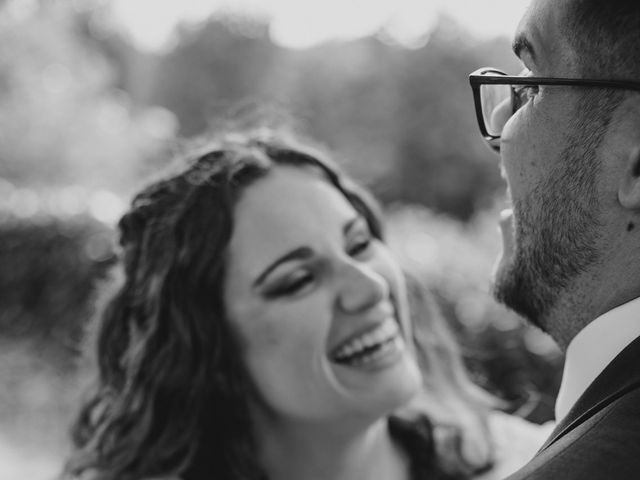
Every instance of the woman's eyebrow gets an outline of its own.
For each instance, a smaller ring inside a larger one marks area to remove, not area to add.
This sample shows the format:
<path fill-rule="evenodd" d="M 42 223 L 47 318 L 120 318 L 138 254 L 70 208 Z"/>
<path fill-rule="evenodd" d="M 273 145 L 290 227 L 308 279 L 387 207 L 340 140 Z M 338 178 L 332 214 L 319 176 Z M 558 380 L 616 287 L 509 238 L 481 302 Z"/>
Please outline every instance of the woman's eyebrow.
<path fill-rule="evenodd" d="M 275 269 L 282 264 L 294 260 L 302 260 L 310 258 L 313 254 L 312 248 L 307 247 L 299 247 L 283 255 L 270 264 L 260 274 L 253 283 L 253 288 L 255 288 L 262 284 L 268 275 Z M 364 222 L 366 220 L 360 215 L 356 215 L 345 223 L 342 230 L 345 237 L 354 226 L 360 222 Z"/>
<path fill-rule="evenodd" d="M 289 261 L 307 259 L 313 255 L 312 249 L 308 247 L 299 247 L 285 254 L 277 259 L 263 270 L 253 283 L 254 288 L 259 286 L 273 270 L 282 264 Z"/>

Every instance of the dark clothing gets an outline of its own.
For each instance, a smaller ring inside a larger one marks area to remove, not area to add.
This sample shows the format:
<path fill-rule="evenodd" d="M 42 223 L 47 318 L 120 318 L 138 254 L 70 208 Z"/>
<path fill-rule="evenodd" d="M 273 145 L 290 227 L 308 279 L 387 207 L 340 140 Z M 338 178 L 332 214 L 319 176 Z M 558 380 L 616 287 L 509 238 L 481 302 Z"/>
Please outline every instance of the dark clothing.
<path fill-rule="evenodd" d="M 588 388 L 565 417 L 556 427 L 549 438 L 537 454 L 527 465 L 512 475 L 506 480 L 540 480 L 545 479 L 578 480 L 625 480 L 640 479 L 640 337 L 625 348 L 605 369 Z"/>
<path fill-rule="evenodd" d="M 461 474 L 457 475 L 446 473 L 438 464 L 433 441 L 433 425 L 425 415 L 413 420 L 407 420 L 392 416 L 388 422 L 389 431 L 392 437 L 405 451 L 410 461 L 411 480 L 467 480 L 471 477 Z"/>

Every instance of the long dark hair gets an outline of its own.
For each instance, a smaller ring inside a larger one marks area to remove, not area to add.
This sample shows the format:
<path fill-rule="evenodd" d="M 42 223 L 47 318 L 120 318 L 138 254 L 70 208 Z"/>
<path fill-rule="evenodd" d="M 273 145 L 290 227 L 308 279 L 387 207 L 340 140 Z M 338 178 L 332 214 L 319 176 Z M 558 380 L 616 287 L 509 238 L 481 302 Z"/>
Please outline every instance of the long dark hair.
<path fill-rule="evenodd" d="M 224 479 L 255 480 L 267 478 L 258 464 L 247 402 L 254 392 L 239 356 L 238 343 L 226 321 L 222 294 L 226 253 L 233 229 L 233 208 L 244 188 L 279 164 L 320 170 L 366 220 L 374 236 L 383 239 L 380 209 L 370 196 L 339 171 L 326 153 L 311 142 L 271 129 L 259 129 L 248 132 L 227 134 L 181 162 L 176 171 L 145 188 L 133 199 L 131 207 L 119 223 L 123 281 L 102 312 L 97 337 L 97 379 L 95 389 L 82 408 L 72 430 L 75 451 L 65 468 L 68 475 L 99 480 L 134 480 L 163 475 L 179 475 L 185 480 Z M 445 380 L 455 383 L 460 381 L 455 377 Z M 459 392 L 468 387 L 460 384 Z M 448 348 L 446 342 L 437 348 Z"/>

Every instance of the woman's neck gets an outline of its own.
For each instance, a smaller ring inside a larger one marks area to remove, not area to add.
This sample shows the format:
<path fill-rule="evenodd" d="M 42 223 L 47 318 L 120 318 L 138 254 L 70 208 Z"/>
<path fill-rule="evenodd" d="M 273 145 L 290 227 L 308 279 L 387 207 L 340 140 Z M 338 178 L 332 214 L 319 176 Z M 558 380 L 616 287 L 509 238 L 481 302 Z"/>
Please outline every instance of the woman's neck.
<path fill-rule="evenodd" d="M 292 424 L 273 426 L 267 429 L 262 428 L 258 435 L 258 447 L 260 462 L 265 469 L 269 480 L 368 480 L 374 478 L 382 478 L 390 480 L 409 480 L 409 462 L 405 454 L 393 441 L 388 432 L 387 422 L 384 418 L 365 428 L 347 431 L 342 424 L 336 428 L 326 425 Z"/>

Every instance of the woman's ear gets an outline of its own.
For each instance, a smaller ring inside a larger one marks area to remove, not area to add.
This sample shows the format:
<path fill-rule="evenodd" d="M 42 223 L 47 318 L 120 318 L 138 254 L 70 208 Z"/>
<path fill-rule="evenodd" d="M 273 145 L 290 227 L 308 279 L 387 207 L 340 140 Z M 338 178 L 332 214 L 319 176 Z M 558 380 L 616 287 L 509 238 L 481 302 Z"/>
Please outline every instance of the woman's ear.
<path fill-rule="evenodd" d="M 640 144 L 630 149 L 628 153 L 622 179 L 619 186 L 618 193 L 618 200 L 623 207 L 630 210 L 640 210 Z"/>

